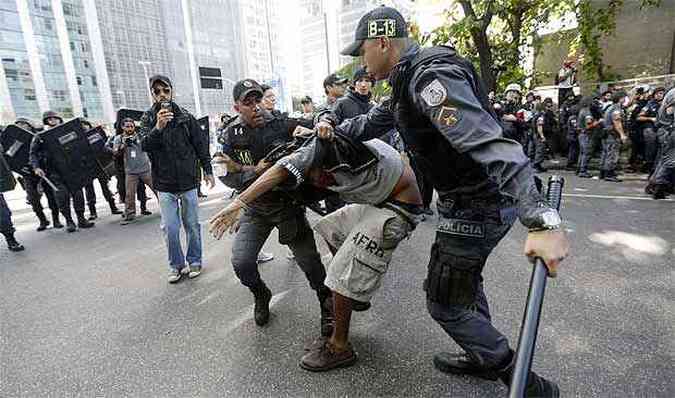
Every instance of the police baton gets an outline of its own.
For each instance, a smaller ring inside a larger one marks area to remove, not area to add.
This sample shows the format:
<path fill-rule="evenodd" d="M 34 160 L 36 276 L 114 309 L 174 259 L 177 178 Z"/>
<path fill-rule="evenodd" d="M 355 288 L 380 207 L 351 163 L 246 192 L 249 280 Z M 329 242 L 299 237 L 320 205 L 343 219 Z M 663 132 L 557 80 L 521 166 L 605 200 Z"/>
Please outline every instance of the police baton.
<path fill-rule="evenodd" d="M 523 398 L 532 362 L 545 290 L 548 270 L 541 258 L 536 258 L 530 283 L 526 305 L 521 328 L 515 364 L 510 386 L 509 398 Z M 560 208 L 564 180 L 562 176 L 554 175 L 549 178 L 546 198 L 550 206 L 559 210 Z"/>
<path fill-rule="evenodd" d="M 54 192 L 58 192 L 59 190 L 52 181 L 51 181 L 45 176 L 41 176 L 42 180 L 46 182 L 51 188 Z"/>

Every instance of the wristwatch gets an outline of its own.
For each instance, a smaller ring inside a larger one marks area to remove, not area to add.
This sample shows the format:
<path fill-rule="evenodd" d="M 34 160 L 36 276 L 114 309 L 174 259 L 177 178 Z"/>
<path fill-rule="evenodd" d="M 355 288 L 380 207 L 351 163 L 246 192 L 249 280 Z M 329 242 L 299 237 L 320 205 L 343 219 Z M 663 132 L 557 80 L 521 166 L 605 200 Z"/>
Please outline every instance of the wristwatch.
<path fill-rule="evenodd" d="M 557 230 L 561 228 L 562 221 L 558 211 L 552 209 L 548 209 L 540 214 L 540 223 L 536 227 L 528 229 L 530 232 L 539 231 L 553 230 Z"/>

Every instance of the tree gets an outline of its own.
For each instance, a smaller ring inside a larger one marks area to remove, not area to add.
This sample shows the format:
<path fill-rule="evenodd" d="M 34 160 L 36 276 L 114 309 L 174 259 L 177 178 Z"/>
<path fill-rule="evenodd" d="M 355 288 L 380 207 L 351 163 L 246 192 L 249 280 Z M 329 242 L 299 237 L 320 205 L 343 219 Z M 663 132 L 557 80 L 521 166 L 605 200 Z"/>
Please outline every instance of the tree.
<path fill-rule="evenodd" d="M 568 13 L 575 13 L 579 27 L 570 49 L 578 52 L 588 78 L 596 77 L 601 79 L 605 76 L 602 59 L 601 39 L 614 33 L 616 14 L 624 4 L 624 0 L 607 0 L 607 6 L 594 6 L 591 0 L 459 0 L 445 12 L 447 23 L 434 30 L 431 35 L 419 39 L 424 44 L 429 41 L 435 45 L 453 44 L 461 54 L 476 64 L 487 89 L 493 92 L 511 82 L 522 83 L 527 76 L 522 66 L 526 52 L 526 48 L 536 43 L 536 34 L 545 24 Z M 660 0 L 639 0 L 641 8 L 660 5 Z"/>

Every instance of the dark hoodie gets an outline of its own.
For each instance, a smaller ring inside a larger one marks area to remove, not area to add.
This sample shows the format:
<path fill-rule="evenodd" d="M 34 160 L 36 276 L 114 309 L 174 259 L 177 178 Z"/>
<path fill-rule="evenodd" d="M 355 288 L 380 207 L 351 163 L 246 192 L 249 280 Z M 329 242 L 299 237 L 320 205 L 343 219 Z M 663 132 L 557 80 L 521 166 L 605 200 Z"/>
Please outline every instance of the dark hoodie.
<path fill-rule="evenodd" d="M 152 166 L 152 176 L 154 188 L 159 192 L 181 193 L 197 188 L 199 182 L 197 176 L 198 159 L 205 175 L 212 175 L 212 170 L 208 145 L 195 118 L 186 110 L 171 102 L 174 119 L 162 130 L 156 130 L 156 116 L 160 108 L 160 103 L 156 103 L 142 116 L 139 132 L 142 150 L 147 152 Z M 170 85 L 169 79 L 163 76 L 155 77 L 150 78 L 151 83 L 157 80 L 163 81 Z"/>
<path fill-rule="evenodd" d="M 337 117 L 337 124 L 340 124 L 343 120 L 352 118 L 359 115 L 368 113 L 369 110 L 373 107 L 373 103 L 369 101 L 373 95 L 369 94 L 365 96 L 360 94 L 354 90 L 349 89 L 346 95 L 338 99 L 334 109 L 335 116 Z"/>

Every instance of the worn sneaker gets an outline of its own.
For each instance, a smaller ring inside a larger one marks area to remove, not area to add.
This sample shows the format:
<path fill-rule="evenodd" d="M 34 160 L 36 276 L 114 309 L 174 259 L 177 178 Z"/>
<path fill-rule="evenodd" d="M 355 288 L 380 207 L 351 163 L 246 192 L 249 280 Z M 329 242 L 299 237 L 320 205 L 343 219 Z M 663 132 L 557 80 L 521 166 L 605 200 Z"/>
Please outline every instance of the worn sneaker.
<path fill-rule="evenodd" d="M 303 356 L 300 362 L 300 367 L 306 370 L 316 372 L 320 372 L 353 365 L 357 360 L 357 356 L 352 347 L 349 343 L 345 351 L 339 352 L 334 351 L 332 346 L 328 341 L 317 349 L 310 351 Z"/>
<path fill-rule="evenodd" d="M 177 282 L 180 281 L 181 277 L 182 276 L 180 272 L 175 270 L 173 270 L 169 272 L 168 279 L 168 283 L 172 284 Z"/>
<path fill-rule="evenodd" d="M 274 255 L 272 253 L 266 252 L 265 252 L 261 250 L 258 255 L 257 262 L 259 264 L 263 263 L 268 262 L 274 259 Z"/>
<path fill-rule="evenodd" d="M 188 278 L 191 279 L 197 278 L 201 273 L 201 267 L 191 266 L 189 268 Z"/>

